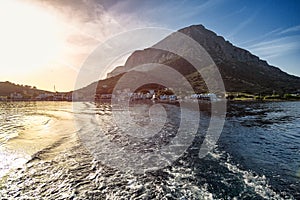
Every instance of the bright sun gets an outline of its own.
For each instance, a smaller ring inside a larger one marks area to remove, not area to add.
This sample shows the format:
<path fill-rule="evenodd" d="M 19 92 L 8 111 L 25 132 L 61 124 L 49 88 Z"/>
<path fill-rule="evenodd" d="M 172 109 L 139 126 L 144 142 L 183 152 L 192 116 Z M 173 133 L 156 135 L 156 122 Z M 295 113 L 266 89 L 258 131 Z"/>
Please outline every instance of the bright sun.
<path fill-rule="evenodd" d="M 61 51 L 63 40 L 61 31 L 62 27 L 61 23 L 52 15 L 46 12 L 37 6 L 14 0 L 0 1 L 0 23 L 1 27 L 0 38 L 0 70 L 3 71 L 13 73 L 22 73 L 31 72 L 44 65 L 45 65 L 57 56 Z"/>

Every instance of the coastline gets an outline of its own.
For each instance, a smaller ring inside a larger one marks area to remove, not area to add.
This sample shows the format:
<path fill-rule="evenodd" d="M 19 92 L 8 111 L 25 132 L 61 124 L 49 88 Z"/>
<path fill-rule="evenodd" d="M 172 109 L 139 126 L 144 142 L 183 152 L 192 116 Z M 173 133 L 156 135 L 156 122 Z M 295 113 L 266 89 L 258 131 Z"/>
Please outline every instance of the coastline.
<path fill-rule="evenodd" d="M 252 99 L 235 99 L 231 100 L 227 99 L 227 102 L 250 102 L 248 103 L 255 102 L 259 103 L 270 102 L 295 102 L 300 101 L 300 99 L 266 99 L 262 100 Z"/>

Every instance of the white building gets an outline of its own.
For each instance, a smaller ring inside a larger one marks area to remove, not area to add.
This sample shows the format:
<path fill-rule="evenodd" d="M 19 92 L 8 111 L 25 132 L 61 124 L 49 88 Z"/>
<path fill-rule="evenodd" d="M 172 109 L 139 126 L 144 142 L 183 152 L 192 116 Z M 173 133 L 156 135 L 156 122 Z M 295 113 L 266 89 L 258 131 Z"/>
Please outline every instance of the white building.
<path fill-rule="evenodd" d="M 212 93 L 207 93 L 203 94 L 192 94 L 191 97 L 193 99 L 198 99 L 205 100 L 216 101 L 218 99 L 216 94 Z"/>
<path fill-rule="evenodd" d="M 10 94 L 10 98 L 13 100 L 21 100 L 23 97 L 23 95 L 19 93 L 15 92 Z"/>
<path fill-rule="evenodd" d="M 7 96 L 0 96 L 0 101 L 6 101 L 7 100 Z"/>
<path fill-rule="evenodd" d="M 36 98 L 38 100 L 44 100 L 50 97 L 53 97 L 53 94 L 47 93 L 43 93 L 39 94 Z"/>

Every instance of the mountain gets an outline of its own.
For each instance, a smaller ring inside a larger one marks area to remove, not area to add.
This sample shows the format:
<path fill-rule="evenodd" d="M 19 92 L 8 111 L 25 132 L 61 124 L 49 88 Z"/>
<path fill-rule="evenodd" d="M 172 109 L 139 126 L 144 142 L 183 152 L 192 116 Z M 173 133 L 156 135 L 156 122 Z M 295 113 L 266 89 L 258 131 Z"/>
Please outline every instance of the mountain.
<path fill-rule="evenodd" d="M 242 92 L 254 94 L 272 94 L 274 91 L 279 94 L 298 92 L 300 88 L 300 78 L 286 73 L 282 71 L 278 68 L 270 65 L 267 62 L 252 54 L 246 50 L 233 45 L 222 37 L 211 31 L 206 29 L 203 25 L 193 25 L 177 31 L 190 37 L 200 44 L 208 53 L 218 68 L 222 77 L 227 92 Z M 150 63 L 158 63 L 167 65 L 181 73 L 191 84 L 196 92 L 207 92 L 207 88 L 201 76 L 189 62 L 175 54 L 155 48 L 163 44 L 172 37 L 172 34 L 150 48 L 136 51 L 130 55 L 124 66 L 120 66 L 118 67 L 107 75 L 108 79 L 127 72 L 140 65 Z M 186 53 L 195 53 L 185 49 Z M 155 68 L 149 68 L 148 71 L 155 70 Z M 185 47 L 179 46 L 175 48 L 183 48 Z M 143 69 L 144 73 L 148 70 Z M 110 86 L 113 87 L 114 83 Z"/>

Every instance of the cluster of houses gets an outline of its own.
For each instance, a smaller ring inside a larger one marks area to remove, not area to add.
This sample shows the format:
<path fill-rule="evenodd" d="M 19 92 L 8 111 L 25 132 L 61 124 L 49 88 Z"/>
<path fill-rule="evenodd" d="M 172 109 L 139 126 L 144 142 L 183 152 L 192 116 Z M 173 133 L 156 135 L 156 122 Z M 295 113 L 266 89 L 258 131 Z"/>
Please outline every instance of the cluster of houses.
<path fill-rule="evenodd" d="M 61 101 L 72 101 L 72 93 L 61 93 L 55 92 L 57 93 L 44 93 L 40 94 L 36 97 L 34 98 L 37 100 L 44 100 Z"/>
<path fill-rule="evenodd" d="M 152 100 L 171 101 L 175 101 L 177 100 L 177 96 L 175 95 L 159 95 L 148 93 L 144 94 L 146 93 L 121 93 L 121 94 L 114 95 L 116 94 L 99 94 L 95 95 L 95 100 L 97 101 L 106 100 L 110 100 L 113 98 L 117 99 L 119 101 L 126 101 L 128 100 L 133 101 L 150 99 Z"/>
<path fill-rule="evenodd" d="M 177 96 L 175 95 L 169 95 L 163 94 L 165 95 L 159 95 L 157 98 L 154 94 L 153 98 L 154 100 L 169 101 L 173 102 L 174 101 L 178 100 Z"/>
<path fill-rule="evenodd" d="M 115 99 L 118 101 L 129 101 L 127 100 L 133 101 L 149 99 L 160 101 L 171 102 L 177 102 L 175 101 L 186 99 L 186 100 L 190 99 L 194 99 L 210 101 L 217 101 L 218 99 L 217 95 L 213 93 L 197 94 L 193 94 L 189 96 L 183 97 L 172 94 L 166 95 L 168 94 L 158 94 L 160 93 L 153 91 L 155 90 L 150 90 L 146 93 L 138 92 L 131 92 L 130 89 L 125 89 L 121 91 L 116 91 L 115 93 L 111 94 L 96 94 L 95 97 L 95 101 L 103 101 L 108 100 Z"/>
<path fill-rule="evenodd" d="M 72 93 L 57 93 L 59 92 L 53 93 L 43 93 L 39 94 L 36 96 L 31 95 L 17 92 L 13 92 L 8 96 L 0 96 L 0 101 L 9 101 L 7 100 L 16 101 L 28 101 L 26 100 L 35 101 L 72 101 Z"/>
<path fill-rule="evenodd" d="M 95 97 L 95 101 L 110 100 L 113 98 L 117 100 L 118 101 L 125 101 L 129 100 L 131 101 L 146 100 L 146 99 L 150 100 L 171 101 L 175 101 L 177 100 L 177 96 L 172 94 L 173 95 L 160 94 L 162 95 L 156 94 L 158 93 L 154 91 L 156 90 L 149 90 L 145 93 L 141 92 L 131 92 L 130 89 L 126 89 L 122 90 L 119 90 L 117 91 L 113 94 L 96 94 Z"/>
<path fill-rule="evenodd" d="M 212 93 L 205 93 L 203 94 L 193 94 L 191 95 L 191 99 L 196 99 L 203 100 L 214 101 L 218 100 L 218 98 L 216 94 Z"/>
<path fill-rule="evenodd" d="M 24 98 L 23 94 L 15 92 L 10 94 L 10 99 L 13 100 L 20 100 L 24 99 Z"/>
<path fill-rule="evenodd" d="M 176 102 L 179 100 L 186 100 L 193 99 L 209 101 L 214 101 L 218 100 L 217 95 L 213 93 L 197 94 L 193 94 L 189 96 L 185 96 L 183 97 L 179 96 L 169 93 L 160 91 L 158 92 L 154 90 L 150 90 L 142 92 L 131 92 L 130 89 L 125 89 L 123 90 L 119 90 L 112 94 L 97 94 L 93 97 L 95 101 L 104 101 L 114 99 L 118 101 L 127 101 L 150 100 L 166 102 Z M 14 92 L 7 96 L 0 96 L 0 101 L 6 101 L 10 100 L 15 101 L 24 101 L 28 100 L 35 101 L 72 101 L 72 92 L 64 93 L 54 92 L 56 93 L 41 93 L 37 95 L 31 95 L 24 93 Z"/>
<path fill-rule="evenodd" d="M 0 96 L 0 101 L 7 101 L 8 97 L 6 96 Z"/>
<path fill-rule="evenodd" d="M 151 99 L 152 98 L 154 94 L 154 90 L 149 91 L 148 93 L 136 92 L 130 92 L 130 90 L 129 89 L 125 89 L 121 91 L 121 90 L 116 91 L 116 94 L 96 94 L 95 97 L 95 101 L 108 100 L 112 99 L 113 98 L 117 99 L 119 101 L 124 101 L 128 100 L 133 101 L 140 100 Z"/>

